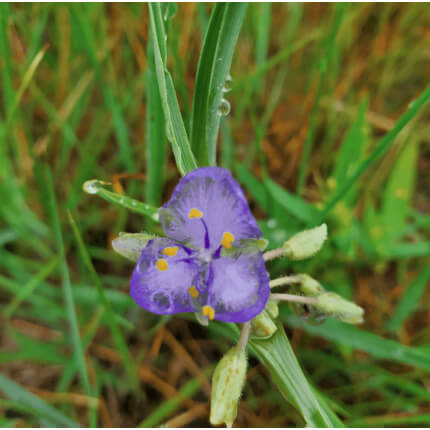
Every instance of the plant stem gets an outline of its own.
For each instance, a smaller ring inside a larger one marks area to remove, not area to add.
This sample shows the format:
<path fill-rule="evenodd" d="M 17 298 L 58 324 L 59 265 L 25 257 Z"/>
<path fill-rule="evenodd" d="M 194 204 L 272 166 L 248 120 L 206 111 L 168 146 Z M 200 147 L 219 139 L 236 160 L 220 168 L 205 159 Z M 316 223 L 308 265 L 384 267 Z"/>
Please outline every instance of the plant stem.
<path fill-rule="evenodd" d="M 314 305 L 318 304 L 318 299 L 309 297 L 305 297 L 297 295 L 289 294 L 271 294 L 269 299 L 276 300 L 287 301 L 292 302 L 310 304 Z"/>
<path fill-rule="evenodd" d="M 250 322 L 247 322 L 243 324 L 238 343 L 238 346 L 240 351 L 244 351 L 246 348 L 248 341 L 250 330 Z"/>
<path fill-rule="evenodd" d="M 282 257 L 285 254 L 285 250 L 282 248 L 278 248 L 267 252 L 263 254 L 263 257 L 264 261 L 269 261 L 278 258 Z"/>
<path fill-rule="evenodd" d="M 292 275 L 290 276 L 286 276 L 271 280 L 269 284 L 270 288 L 279 287 L 279 286 L 288 285 L 296 283 L 300 283 L 302 281 L 302 277 L 299 275 Z"/>

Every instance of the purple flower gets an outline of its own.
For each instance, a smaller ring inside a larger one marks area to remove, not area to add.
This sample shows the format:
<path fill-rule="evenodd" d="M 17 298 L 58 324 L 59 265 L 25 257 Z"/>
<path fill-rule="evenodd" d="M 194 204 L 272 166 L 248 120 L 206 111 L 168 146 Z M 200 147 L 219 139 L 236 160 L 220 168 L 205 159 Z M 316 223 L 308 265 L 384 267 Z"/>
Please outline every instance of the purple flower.
<path fill-rule="evenodd" d="M 143 250 L 132 275 L 130 294 L 138 305 L 151 312 L 159 314 L 171 314 L 181 312 L 199 312 L 206 318 L 230 322 L 243 323 L 255 317 L 263 310 L 270 292 L 269 279 L 261 253 L 258 248 L 248 245 L 261 237 L 262 233 L 251 213 L 243 192 L 228 170 L 215 167 L 204 167 L 192 171 L 181 179 L 175 189 L 170 200 L 159 211 L 161 224 L 168 238 L 158 238 L 151 240 Z"/>

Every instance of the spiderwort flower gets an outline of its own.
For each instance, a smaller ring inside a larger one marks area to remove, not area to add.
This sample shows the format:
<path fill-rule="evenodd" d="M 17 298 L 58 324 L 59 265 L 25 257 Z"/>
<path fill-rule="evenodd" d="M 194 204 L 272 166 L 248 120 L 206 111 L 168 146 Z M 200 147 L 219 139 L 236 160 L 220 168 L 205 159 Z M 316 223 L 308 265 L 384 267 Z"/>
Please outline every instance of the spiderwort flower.
<path fill-rule="evenodd" d="M 261 252 L 258 248 L 248 246 L 262 237 L 262 233 L 251 213 L 243 192 L 228 170 L 216 167 L 203 167 L 190 172 L 180 180 L 170 199 L 159 211 L 161 225 L 167 237 L 151 239 L 143 250 L 132 275 L 130 294 L 138 305 L 151 312 L 158 314 L 172 314 L 182 312 L 198 312 L 204 319 L 241 323 L 249 321 L 260 313 L 264 308 L 270 292 L 268 275 Z"/>

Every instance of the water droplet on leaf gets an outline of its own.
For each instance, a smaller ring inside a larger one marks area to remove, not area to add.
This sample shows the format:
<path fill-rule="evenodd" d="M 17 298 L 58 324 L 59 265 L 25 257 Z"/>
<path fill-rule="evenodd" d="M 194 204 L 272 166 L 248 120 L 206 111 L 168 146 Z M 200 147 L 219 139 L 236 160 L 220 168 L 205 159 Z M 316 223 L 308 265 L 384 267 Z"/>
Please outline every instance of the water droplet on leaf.
<path fill-rule="evenodd" d="M 97 194 L 99 190 L 100 186 L 100 182 L 98 180 L 94 179 L 93 180 L 89 180 L 84 183 L 83 185 L 83 189 L 86 193 L 91 194 Z"/>
<path fill-rule="evenodd" d="M 218 115 L 223 116 L 225 116 L 229 114 L 231 109 L 229 101 L 225 99 L 222 99 L 218 108 L 218 112 L 217 110 Z"/>
<path fill-rule="evenodd" d="M 232 78 L 230 74 L 228 74 L 224 83 L 224 85 L 222 89 L 223 92 L 227 92 L 231 91 L 232 87 Z"/>

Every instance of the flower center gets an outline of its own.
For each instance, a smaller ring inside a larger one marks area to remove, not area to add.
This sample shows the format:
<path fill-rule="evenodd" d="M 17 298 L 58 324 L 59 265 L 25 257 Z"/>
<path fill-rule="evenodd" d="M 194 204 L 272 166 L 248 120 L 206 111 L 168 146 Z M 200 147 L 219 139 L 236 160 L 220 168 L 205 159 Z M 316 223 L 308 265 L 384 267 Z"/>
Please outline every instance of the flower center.
<path fill-rule="evenodd" d="M 200 249 L 197 253 L 197 258 L 204 263 L 208 263 L 211 262 L 212 258 L 212 253 L 210 250 L 206 249 Z"/>

